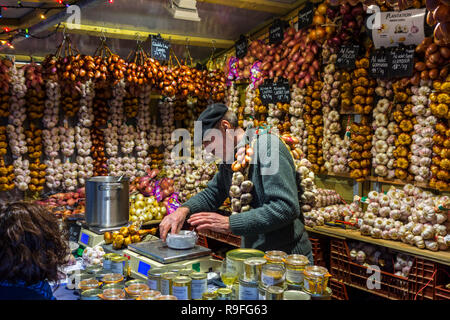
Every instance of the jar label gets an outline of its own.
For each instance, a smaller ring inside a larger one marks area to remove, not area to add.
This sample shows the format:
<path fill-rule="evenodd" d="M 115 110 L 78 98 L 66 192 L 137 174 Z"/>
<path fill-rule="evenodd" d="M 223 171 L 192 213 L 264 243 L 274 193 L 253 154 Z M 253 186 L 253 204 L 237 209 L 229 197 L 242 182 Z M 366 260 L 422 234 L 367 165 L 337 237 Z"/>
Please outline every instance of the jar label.
<path fill-rule="evenodd" d="M 261 282 L 266 286 L 270 286 L 275 285 L 281 283 L 283 283 L 285 280 L 285 274 L 280 278 L 277 279 L 271 276 L 267 276 L 266 274 L 262 273 L 261 276 Z"/>
<path fill-rule="evenodd" d="M 187 300 L 189 299 L 188 294 L 188 286 L 172 286 L 172 294 L 178 298 L 178 300 Z"/>
<path fill-rule="evenodd" d="M 162 278 L 161 283 L 161 294 L 164 295 L 170 295 L 170 281 L 168 280 L 163 280 Z"/>
<path fill-rule="evenodd" d="M 203 293 L 207 291 L 207 283 L 206 279 L 202 280 L 192 280 L 191 285 L 191 298 L 194 299 L 202 299 L 202 297 Z"/>
<path fill-rule="evenodd" d="M 256 287 L 248 287 L 240 285 L 239 286 L 239 300 L 258 300 L 259 295 L 258 288 Z"/>
<path fill-rule="evenodd" d="M 304 279 L 304 274 L 302 273 L 304 272 L 287 269 L 286 272 L 286 278 L 288 282 L 296 284 L 302 284 Z"/>
<path fill-rule="evenodd" d="M 148 285 L 151 290 L 157 290 L 157 291 L 159 290 L 158 285 L 158 281 L 156 280 L 149 279 L 148 281 Z"/>

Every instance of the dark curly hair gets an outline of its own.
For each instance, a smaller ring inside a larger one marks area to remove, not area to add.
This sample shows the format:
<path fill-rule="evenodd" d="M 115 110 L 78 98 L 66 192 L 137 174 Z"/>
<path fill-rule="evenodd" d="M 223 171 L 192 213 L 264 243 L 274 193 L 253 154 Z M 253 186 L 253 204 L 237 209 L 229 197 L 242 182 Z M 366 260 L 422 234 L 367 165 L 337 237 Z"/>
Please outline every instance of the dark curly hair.
<path fill-rule="evenodd" d="M 7 281 L 13 283 L 20 281 L 25 281 L 28 286 L 42 281 L 58 281 L 59 272 L 57 268 L 67 263 L 67 258 L 70 250 L 66 241 L 66 232 L 60 230 L 58 222 L 55 216 L 49 212 L 44 206 L 26 202 L 17 202 L 13 203 L 0 205 L 0 281 Z"/>

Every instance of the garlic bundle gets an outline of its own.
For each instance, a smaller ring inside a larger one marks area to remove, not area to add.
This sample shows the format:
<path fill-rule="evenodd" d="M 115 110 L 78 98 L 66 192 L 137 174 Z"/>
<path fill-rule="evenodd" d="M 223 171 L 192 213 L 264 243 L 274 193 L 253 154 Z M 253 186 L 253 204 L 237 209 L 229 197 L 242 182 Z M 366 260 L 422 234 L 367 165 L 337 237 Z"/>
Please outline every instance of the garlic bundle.
<path fill-rule="evenodd" d="M 133 126 L 125 124 L 121 124 L 123 125 L 119 127 L 118 132 L 119 136 L 118 136 L 122 153 L 126 155 L 130 154 L 132 153 L 135 146 L 135 136 L 136 134 L 135 129 Z"/>
<path fill-rule="evenodd" d="M 69 128 L 65 126 L 59 128 L 60 140 L 60 149 L 64 156 L 69 157 L 73 155 L 75 148 L 75 128 Z"/>
<path fill-rule="evenodd" d="M 120 127 L 125 120 L 125 117 L 123 107 L 123 100 L 126 94 L 126 82 L 122 79 L 121 81 L 117 82 L 114 86 L 112 90 L 112 98 L 109 102 L 109 112 L 108 119 L 112 127 Z"/>
<path fill-rule="evenodd" d="M 26 159 L 22 159 L 22 157 L 19 157 L 14 160 L 13 164 L 14 168 L 14 173 L 15 177 L 14 182 L 17 188 L 21 191 L 26 191 L 31 180 L 30 172 L 29 167 L 30 162 Z"/>
<path fill-rule="evenodd" d="M 51 159 L 55 158 L 59 156 L 60 144 L 60 128 L 58 127 L 54 127 L 51 129 L 43 129 L 42 131 L 42 135 L 44 147 L 44 153 Z"/>
<path fill-rule="evenodd" d="M 87 128 L 91 127 L 93 125 L 94 119 L 93 106 L 93 102 L 95 94 L 95 87 L 93 82 L 90 80 L 87 82 L 81 84 L 80 89 L 81 92 L 80 107 L 78 111 L 79 124 Z"/>
<path fill-rule="evenodd" d="M 94 175 L 94 171 L 93 159 L 89 156 L 82 156 L 80 155 L 76 157 L 76 161 L 78 170 L 78 176 L 77 174 L 79 184 L 83 186 L 85 185 L 86 180 Z"/>
<path fill-rule="evenodd" d="M 44 112 L 43 120 L 43 124 L 45 128 L 51 129 L 57 126 L 59 119 L 59 107 L 61 95 L 60 86 L 58 82 L 51 80 L 46 81 L 46 96 Z"/>
<path fill-rule="evenodd" d="M 139 106 L 137 116 L 137 128 L 141 131 L 148 132 L 149 129 L 150 131 L 151 117 L 150 111 L 151 91 L 151 87 L 149 86 L 145 86 L 139 96 Z"/>
<path fill-rule="evenodd" d="M 392 146 L 390 147 L 388 143 L 388 138 L 390 138 L 388 127 L 389 121 L 387 114 L 387 110 L 389 109 L 390 103 L 388 99 L 382 97 L 378 102 L 376 106 L 373 111 L 373 119 L 372 125 L 374 132 L 372 143 L 372 165 L 374 168 L 375 174 L 382 177 L 387 177 L 389 173 L 388 164 L 392 158 L 392 154 L 389 158 L 388 152 L 393 152 L 394 147 Z"/>
<path fill-rule="evenodd" d="M 115 157 L 118 155 L 119 149 L 119 141 L 118 128 L 111 123 L 107 123 L 109 124 L 105 130 L 105 149 L 107 154 L 111 157 Z"/>
<path fill-rule="evenodd" d="M 237 116 L 239 104 L 239 92 L 236 88 L 236 86 L 234 82 L 228 87 L 226 98 L 226 104 L 232 112 L 234 112 Z"/>
<path fill-rule="evenodd" d="M 78 155 L 83 156 L 89 156 L 92 145 L 90 134 L 90 130 L 89 129 L 84 127 L 76 126 L 75 129 L 75 139 Z"/>
<path fill-rule="evenodd" d="M 244 112 L 243 110 L 244 117 L 243 126 L 244 130 L 248 128 L 254 127 L 254 122 L 256 115 L 255 107 L 255 103 L 254 99 L 257 98 L 256 90 L 255 89 L 252 83 L 245 89 L 246 95 L 245 103 Z M 269 117 L 267 120 L 269 124 Z M 270 112 L 269 115 L 270 117 Z"/>
<path fill-rule="evenodd" d="M 137 153 L 136 164 L 137 173 L 135 174 L 138 176 L 145 176 L 147 169 L 150 169 L 151 158 L 149 155 L 149 149 L 150 145 L 147 132 L 148 133 L 151 127 L 150 124 L 151 120 L 150 109 L 149 105 L 150 101 L 151 87 L 145 86 L 139 97 L 139 104 L 138 111 L 137 128 L 135 144 L 135 149 Z"/>
<path fill-rule="evenodd" d="M 171 133 L 175 130 L 174 119 L 174 100 L 167 97 L 165 101 L 160 101 L 158 105 L 159 107 L 159 111 L 161 118 L 163 130 L 163 145 L 170 151 L 173 147 L 171 139 Z"/>
<path fill-rule="evenodd" d="M 62 164 L 64 174 L 63 172 L 63 177 L 64 179 L 62 184 L 63 188 L 67 191 L 72 191 L 76 190 L 78 183 L 77 184 L 78 170 L 77 172 L 78 165 L 75 161 L 75 163 L 71 163 L 68 161 Z"/>
<path fill-rule="evenodd" d="M 311 211 L 315 204 L 316 186 L 314 181 L 315 177 L 314 173 L 311 169 L 311 163 L 306 159 L 302 159 L 300 160 L 295 160 L 296 171 L 298 172 L 298 177 L 302 191 L 299 200 L 302 212 L 304 215 L 308 212 Z"/>
<path fill-rule="evenodd" d="M 349 204 L 335 204 L 322 207 L 314 208 L 308 212 L 304 212 L 305 222 L 306 225 L 312 227 L 324 225 L 327 222 L 331 222 L 337 220 L 345 221 L 350 222 L 356 222 L 356 219 L 360 216 L 361 209 L 357 202 Z"/>
<path fill-rule="evenodd" d="M 19 157 L 27 152 L 26 137 L 24 133 L 25 131 L 23 125 L 26 118 L 26 110 L 25 106 L 26 102 L 24 98 L 27 90 L 25 83 L 25 79 L 23 74 L 23 70 L 19 69 L 19 71 L 15 65 L 11 68 L 11 91 L 8 122 L 7 130 L 11 152 L 14 156 Z"/>
<path fill-rule="evenodd" d="M 122 164 L 122 158 L 118 157 L 109 157 L 107 161 L 108 170 L 108 174 L 112 176 L 121 176 L 125 174 L 125 172 L 121 169 L 123 169 Z"/>
<path fill-rule="evenodd" d="M 431 110 L 429 107 L 429 101 L 428 97 L 431 92 L 430 83 L 423 81 L 420 87 L 412 87 L 411 90 L 414 95 L 412 97 L 412 102 L 414 106 L 411 111 L 415 115 L 417 122 L 414 126 L 414 133 L 412 136 L 412 140 L 411 149 L 412 153 L 411 162 L 409 168 L 409 172 L 414 175 L 414 181 L 428 183 L 432 175 L 430 168 L 432 161 L 432 156 L 433 136 L 435 133 L 434 126 L 437 122 L 437 119 L 431 114 Z"/>
<path fill-rule="evenodd" d="M 44 162 L 47 166 L 46 171 L 46 184 L 49 189 L 54 190 L 59 188 L 62 186 L 62 182 L 64 178 L 64 169 L 61 163 L 61 160 L 57 158 L 51 158 L 53 159 L 49 159 Z"/>
<path fill-rule="evenodd" d="M 414 258 L 410 256 L 403 254 L 399 253 L 396 257 L 394 265 L 394 269 L 395 273 L 394 274 L 399 276 L 408 277 L 412 267 L 413 266 Z"/>
<path fill-rule="evenodd" d="M 130 157 L 126 156 L 121 158 L 121 162 L 122 166 L 121 169 L 124 175 L 130 178 L 130 181 L 133 181 L 136 177 L 137 173 L 136 166 L 136 160 L 134 157 Z"/>
<path fill-rule="evenodd" d="M 308 133 L 305 127 L 305 124 L 303 118 L 303 111 L 304 96 L 306 92 L 306 89 L 299 89 L 295 83 L 292 88 L 292 97 L 289 109 L 289 114 L 291 115 L 290 122 L 291 123 L 290 130 L 291 134 L 298 139 L 302 151 L 305 153 L 307 152 L 307 137 Z"/>
<path fill-rule="evenodd" d="M 157 125 L 156 119 L 153 119 L 151 127 L 148 135 L 149 139 L 149 146 L 154 147 L 158 147 L 162 145 L 163 141 L 163 139 L 162 128 L 158 126 Z"/>
<path fill-rule="evenodd" d="M 14 189 L 15 187 L 14 181 L 15 177 L 14 172 L 14 165 L 6 165 L 4 157 L 7 153 L 7 145 L 8 147 L 7 141 L 6 130 L 6 126 L 0 126 L 0 191 L 9 191 Z M 1 95 L 0 98 L 1 100 Z"/>

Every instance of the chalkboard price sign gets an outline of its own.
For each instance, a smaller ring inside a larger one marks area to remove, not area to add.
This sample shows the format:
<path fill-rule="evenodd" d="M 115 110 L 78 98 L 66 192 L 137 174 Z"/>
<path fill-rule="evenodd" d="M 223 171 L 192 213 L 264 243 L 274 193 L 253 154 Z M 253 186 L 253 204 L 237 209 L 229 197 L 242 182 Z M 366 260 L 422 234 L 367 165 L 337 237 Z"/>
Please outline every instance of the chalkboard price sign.
<path fill-rule="evenodd" d="M 411 77 L 413 75 L 414 57 L 414 48 L 399 47 L 397 48 L 391 48 L 390 53 L 391 75 L 392 79 L 393 78 Z"/>
<path fill-rule="evenodd" d="M 274 83 L 273 88 L 274 103 L 280 102 L 283 103 L 290 103 L 291 99 L 289 82 L 285 79 L 284 78 L 280 78 L 278 82 Z"/>
<path fill-rule="evenodd" d="M 160 35 L 154 36 L 152 34 L 151 39 L 151 57 L 159 61 L 165 61 L 169 59 L 169 55 L 170 45 L 168 42 L 163 40 Z"/>
<path fill-rule="evenodd" d="M 386 51 L 382 50 L 378 50 L 374 52 L 373 52 L 370 57 L 369 68 L 369 73 L 371 77 L 381 79 L 388 79 L 390 75 L 390 59 L 389 55 Z"/>
<path fill-rule="evenodd" d="M 260 85 L 259 88 L 260 97 L 262 104 L 266 106 L 271 103 L 274 103 L 274 99 L 273 82 L 272 80 L 266 79 L 263 84 Z"/>
<path fill-rule="evenodd" d="M 243 35 L 241 35 L 239 40 L 235 43 L 236 57 L 240 59 L 244 58 L 246 56 L 248 48 L 247 38 Z"/>
<path fill-rule="evenodd" d="M 347 69 L 354 69 L 355 67 L 355 62 L 358 55 L 359 49 L 359 45 L 345 45 L 341 46 L 337 55 L 336 65 L 338 68 Z"/>
<path fill-rule="evenodd" d="M 275 20 L 273 24 L 269 29 L 269 43 L 271 44 L 275 44 L 281 42 L 284 38 L 284 23 L 278 19 L 276 20 Z"/>
<path fill-rule="evenodd" d="M 311 25 L 313 21 L 314 11 L 314 5 L 310 2 L 308 2 L 303 9 L 300 10 L 298 16 L 298 30 L 305 28 Z"/>

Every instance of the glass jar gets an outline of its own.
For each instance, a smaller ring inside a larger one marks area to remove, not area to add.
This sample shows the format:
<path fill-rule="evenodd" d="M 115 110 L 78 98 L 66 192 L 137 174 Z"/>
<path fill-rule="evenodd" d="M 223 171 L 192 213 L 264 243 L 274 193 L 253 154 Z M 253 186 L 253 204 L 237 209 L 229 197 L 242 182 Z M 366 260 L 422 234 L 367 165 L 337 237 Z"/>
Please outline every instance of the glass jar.
<path fill-rule="evenodd" d="M 318 266 L 306 266 L 304 272 L 304 290 L 311 294 L 317 294 L 321 295 L 325 293 L 327 286 L 329 277 L 331 276 L 326 268 Z"/>
<path fill-rule="evenodd" d="M 159 291 L 153 290 L 143 290 L 145 291 L 141 291 L 140 296 L 135 300 L 154 300 L 158 297 L 162 295 L 161 294 Z"/>
<path fill-rule="evenodd" d="M 217 291 L 218 296 L 218 300 L 232 300 L 232 289 L 226 288 L 219 288 Z"/>
<path fill-rule="evenodd" d="M 202 300 L 218 300 L 218 296 L 217 292 L 211 292 L 205 291 L 207 292 L 204 292 L 202 296 Z"/>
<path fill-rule="evenodd" d="M 295 254 L 287 256 L 285 261 L 286 273 L 286 279 L 289 284 L 299 285 L 303 285 L 304 277 L 304 271 L 305 267 L 309 264 L 309 260 L 306 256 Z"/>
<path fill-rule="evenodd" d="M 102 266 L 100 265 L 91 265 L 93 266 L 86 267 L 84 271 L 87 273 L 91 274 L 95 274 L 94 275 L 102 270 Z"/>
<path fill-rule="evenodd" d="M 106 284 L 102 286 L 103 291 L 104 290 L 109 289 L 121 289 L 121 290 L 125 289 L 125 285 L 122 283 L 114 283 L 112 284 Z"/>
<path fill-rule="evenodd" d="M 86 290 L 81 292 L 80 297 L 81 300 L 101 300 L 99 295 L 102 294 L 102 290 L 100 289 L 89 289 L 91 290 Z"/>
<path fill-rule="evenodd" d="M 267 260 L 267 264 L 279 264 L 284 265 L 284 262 L 287 256 L 286 252 L 275 250 L 272 251 L 266 251 L 265 254 L 264 258 Z"/>
<path fill-rule="evenodd" d="M 82 291 L 90 290 L 94 289 L 98 289 L 100 287 L 100 283 L 95 279 L 91 278 L 89 279 L 85 279 L 80 281 L 79 285 L 79 289 Z"/>
<path fill-rule="evenodd" d="M 285 284 L 285 278 L 286 270 L 284 266 L 280 264 L 267 264 L 262 267 L 261 282 L 263 286 L 267 287 L 276 285 L 284 288 Z"/>
<path fill-rule="evenodd" d="M 124 257 L 120 256 L 116 256 L 116 257 L 111 258 L 111 271 L 114 273 L 119 273 L 123 275 L 124 276 L 128 276 L 128 259 Z"/>
<path fill-rule="evenodd" d="M 307 293 L 303 291 L 295 290 L 288 290 L 283 293 L 283 300 L 311 300 L 311 296 Z"/>
<path fill-rule="evenodd" d="M 178 300 L 190 300 L 191 298 L 191 278 L 186 276 L 178 276 L 172 279 L 172 295 L 176 296 Z"/>
<path fill-rule="evenodd" d="M 128 294 L 131 298 L 136 298 L 141 295 L 141 292 L 147 290 L 149 290 L 149 287 L 144 283 L 135 283 L 131 284 L 125 289 Z"/>
<path fill-rule="evenodd" d="M 203 293 L 207 291 L 207 274 L 202 272 L 195 272 L 190 275 L 191 280 L 191 298 L 194 300 L 198 300 L 202 299 L 202 297 Z"/>
<path fill-rule="evenodd" d="M 177 277 L 177 273 L 173 272 L 166 272 L 162 274 L 161 275 L 161 291 L 162 295 L 171 295 L 172 293 L 172 282 L 175 277 Z"/>
<path fill-rule="evenodd" d="M 153 300 L 178 300 L 177 297 L 176 297 L 172 295 L 161 295 L 157 297 Z"/>
<path fill-rule="evenodd" d="M 111 271 L 112 265 L 112 258 L 119 256 L 118 254 L 112 253 L 108 253 L 103 256 L 103 269 L 106 270 Z"/>
<path fill-rule="evenodd" d="M 162 268 L 156 268 L 154 269 L 150 269 L 148 272 L 148 283 L 147 283 L 150 289 L 153 290 L 161 291 L 161 277 L 162 273 L 166 272 L 166 269 Z"/>
<path fill-rule="evenodd" d="M 266 298 L 266 290 L 264 286 L 260 284 L 258 288 L 259 296 L 259 300 L 265 300 Z"/>
<path fill-rule="evenodd" d="M 189 276 L 196 271 L 191 268 L 184 268 L 180 270 L 179 269 L 178 274 L 180 276 Z"/>
<path fill-rule="evenodd" d="M 240 277 L 239 282 L 239 300 L 258 300 L 259 295 L 258 286 L 258 282 L 244 280 L 243 277 Z"/>
<path fill-rule="evenodd" d="M 266 291 L 265 300 L 282 300 L 283 298 L 284 289 L 278 286 L 270 286 L 266 288 Z"/>
<path fill-rule="evenodd" d="M 131 280 L 130 280 L 126 282 L 125 283 L 125 287 L 128 287 L 133 284 L 145 284 L 147 285 L 146 281 L 139 279 L 133 279 Z"/>
<path fill-rule="evenodd" d="M 122 274 L 112 273 L 110 273 L 103 276 L 102 281 L 105 284 L 114 284 L 121 283 L 124 279 Z"/>
<path fill-rule="evenodd" d="M 103 290 L 102 298 L 105 300 L 121 300 L 125 299 L 125 294 L 124 290 L 116 289 L 105 289 L 107 290 Z"/>
<path fill-rule="evenodd" d="M 263 258 L 253 257 L 255 258 L 249 258 L 245 260 L 244 259 L 243 265 L 244 263 L 244 272 L 243 276 L 244 280 L 249 281 L 256 281 L 256 282 L 260 281 L 261 277 L 262 268 L 267 262 L 267 260 Z"/>

